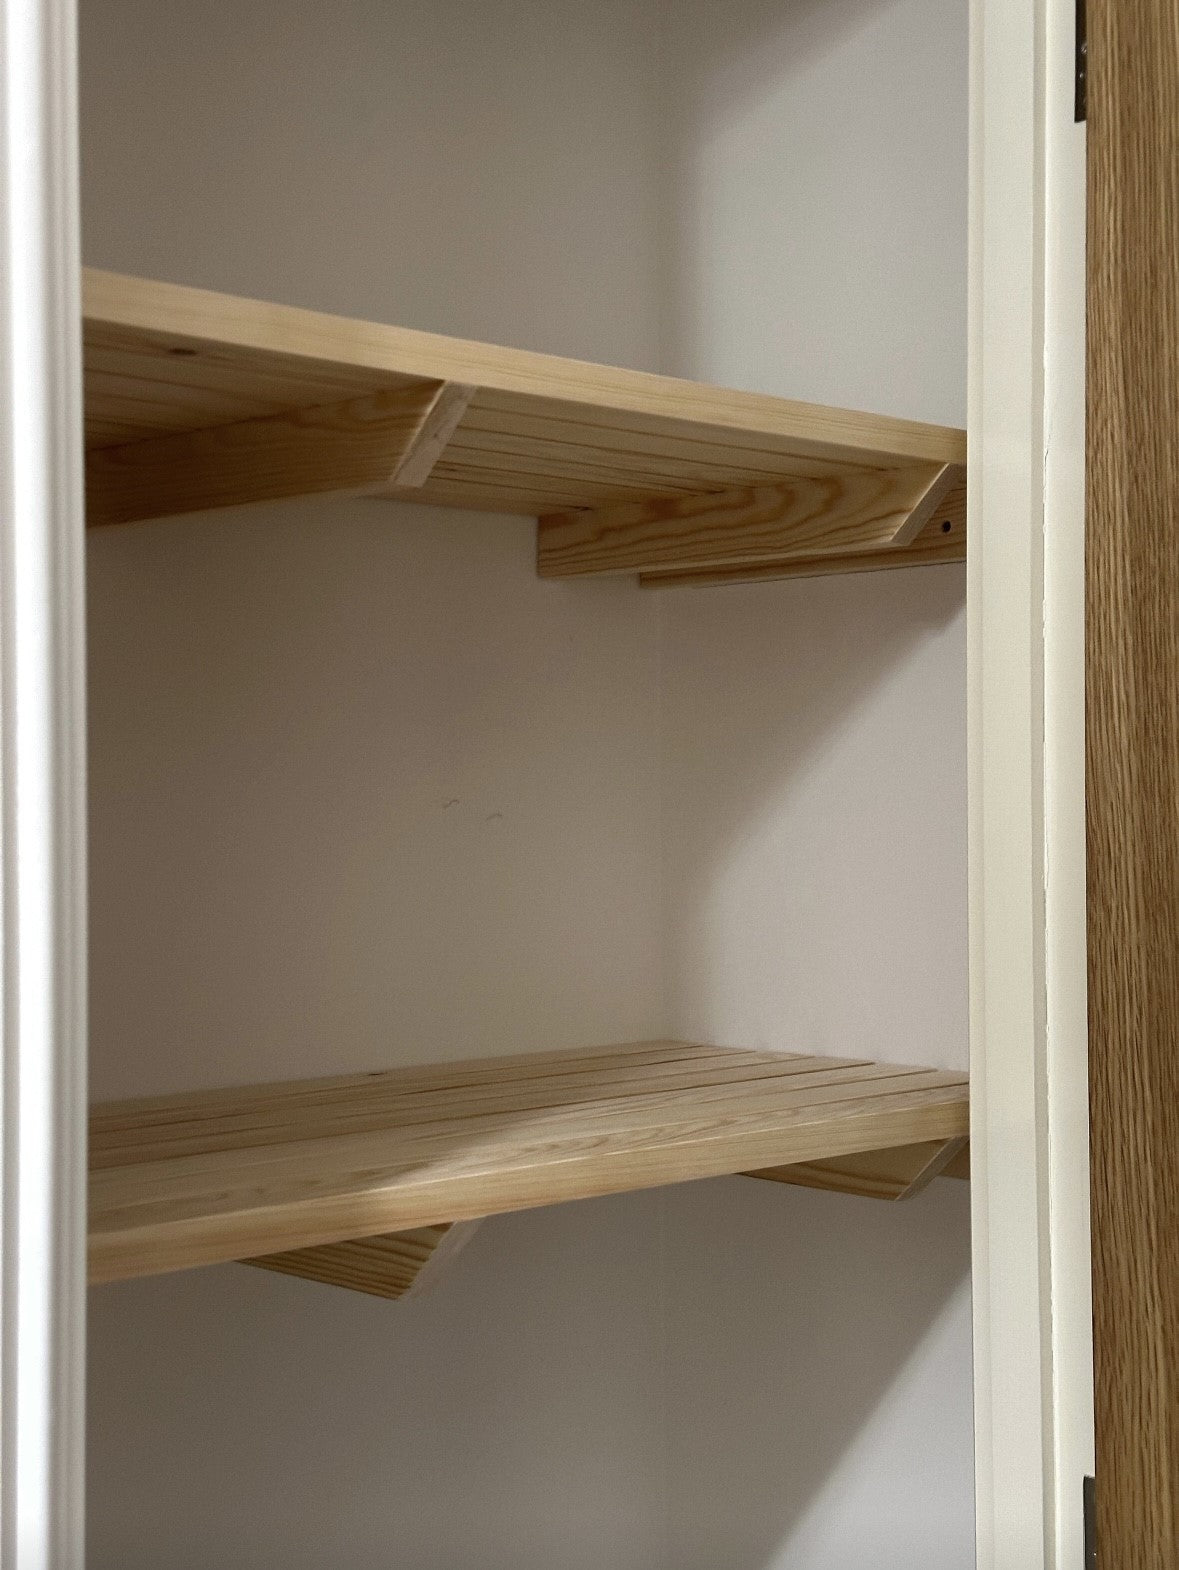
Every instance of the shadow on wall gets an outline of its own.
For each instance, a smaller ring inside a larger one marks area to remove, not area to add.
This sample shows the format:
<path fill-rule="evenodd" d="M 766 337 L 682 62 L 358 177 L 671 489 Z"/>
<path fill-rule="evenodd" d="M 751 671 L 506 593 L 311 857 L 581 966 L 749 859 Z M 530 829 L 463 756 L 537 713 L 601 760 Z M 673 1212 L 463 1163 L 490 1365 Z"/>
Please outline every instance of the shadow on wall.
<path fill-rule="evenodd" d="M 967 1038 L 964 585 L 959 567 L 666 593 L 663 598 L 664 935 L 668 1032 L 735 1044 L 964 1067 Z M 967 0 L 676 0 L 666 6 L 661 291 L 664 369 L 678 374 L 802 399 L 944 423 L 964 424 L 966 396 Z M 669 1566 L 677 1570 L 965 1570 L 974 1564 L 968 1187 L 947 1181 L 900 1206 L 732 1180 L 668 1190 Z"/>
<path fill-rule="evenodd" d="M 662 1499 L 664 1485 L 662 1288 L 658 1269 L 663 1195 L 649 1192 L 488 1220 L 426 1296 L 397 1303 L 234 1265 L 96 1288 L 91 1294 L 90 1405 L 102 1442 L 90 1446 L 87 1564 L 121 1570 L 416 1570 L 664 1570 Z"/>
<path fill-rule="evenodd" d="M 669 1033 L 741 1045 L 963 1067 L 967 1043 L 963 579 L 958 567 L 668 594 L 664 630 L 664 926 Z M 669 1565 L 678 1570 L 970 1570 L 974 1554 L 969 1281 L 969 1188 L 947 1180 L 901 1205 L 733 1179 L 667 1191 Z"/>
<path fill-rule="evenodd" d="M 96 532 L 91 544 L 92 1086 L 96 1099 L 654 1037 L 660 1033 L 657 604 L 625 582 L 546 585 L 534 576 L 535 526 L 523 519 L 310 498 L 305 502 Z"/>
<path fill-rule="evenodd" d="M 964 584 L 961 568 L 945 567 L 713 590 L 667 591 L 664 630 L 664 930 L 668 1027 L 672 1034 L 767 1050 L 807 1051 L 958 1068 L 966 1066 L 966 842 Z"/>

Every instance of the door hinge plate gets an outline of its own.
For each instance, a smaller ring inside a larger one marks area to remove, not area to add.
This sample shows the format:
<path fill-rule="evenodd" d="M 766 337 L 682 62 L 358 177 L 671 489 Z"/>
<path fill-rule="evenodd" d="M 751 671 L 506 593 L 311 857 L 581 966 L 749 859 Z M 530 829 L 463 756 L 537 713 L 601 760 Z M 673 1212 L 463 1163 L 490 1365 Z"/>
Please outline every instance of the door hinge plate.
<path fill-rule="evenodd" d="M 1083 1481 L 1083 1501 L 1085 1570 L 1096 1570 L 1097 1562 L 1095 1478 L 1087 1475 Z"/>

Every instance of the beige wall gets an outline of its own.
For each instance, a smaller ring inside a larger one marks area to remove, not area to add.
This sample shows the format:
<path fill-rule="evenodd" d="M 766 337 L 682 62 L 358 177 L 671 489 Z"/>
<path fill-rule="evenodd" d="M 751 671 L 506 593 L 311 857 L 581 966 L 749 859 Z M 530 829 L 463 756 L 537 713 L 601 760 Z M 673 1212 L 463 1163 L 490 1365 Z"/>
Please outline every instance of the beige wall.
<path fill-rule="evenodd" d="M 106 532 L 91 539 L 94 1085 L 104 1095 L 683 1031 L 719 1040 L 955 1064 L 965 1062 L 962 574 L 955 568 L 655 596 L 626 583 L 539 584 L 527 522 L 320 500 Z M 341 4 L 83 0 L 84 223 L 89 262 L 421 326 L 948 421 L 964 417 L 965 6 L 881 0 L 594 0 L 348 0 Z M 96 1290 L 91 1313 L 91 1558 L 95 1568 L 405 1566 L 410 1570 L 843 1570 L 851 1564 L 956 1570 L 971 1563 L 966 1193 L 956 1184 L 898 1208 L 734 1179 L 496 1220 L 485 1226 L 432 1297 L 398 1307 L 236 1267 Z"/>

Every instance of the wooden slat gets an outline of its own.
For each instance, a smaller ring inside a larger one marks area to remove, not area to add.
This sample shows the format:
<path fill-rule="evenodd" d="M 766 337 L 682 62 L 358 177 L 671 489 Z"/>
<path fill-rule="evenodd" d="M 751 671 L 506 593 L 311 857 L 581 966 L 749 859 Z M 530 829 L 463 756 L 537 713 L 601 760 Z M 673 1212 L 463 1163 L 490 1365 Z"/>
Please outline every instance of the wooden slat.
<path fill-rule="evenodd" d="M 380 386 L 386 377 L 466 383 L 503 395 L 521 395 L 526 407 L 560 412 L 582 408 L 609 418 L 638 416 L 637 428 L 655 430 L 689 422 L 743 437 L 783 438 L 801 454 L 872 466 L 965 462 L 965 437 L 959 430 L 711 387 L 689 381 L 468 341 L 88 269 L 84 273 L 85 337 L 108 349 L 116 341 L 155 348 L 179 359 L 214 355 L 223 375 L 237 375 L 244 389 L 282 379 L 377 376 Z M 315 395 L 293 401 L 309 404 L 327 401 Z"/>
<path fill-rule="evenodd" d="M 212 1109 L 195 1124 L 191 1118 L 143 1117 L 121 1121 L 113 1136 L 92 1138 L 91 1166 L 94 1170 L 212 1151 L 227 1151 L 374 1131 L 393 1125 L 404 1130 L 453 1118 L 610 1104 L 639 1099 L 693 1091 L 697 1105 L 733 1092 L 746 1100 L 768 1082 L 792 1077 L 797 1093 L 846 1081 L 858 1086 L 871 1077 L 896 1073 L 888 1067 L 852 1060 L 799 1058 L 776 1060 L 750 1054 L 735 1054 L 735 1062 L 722 1056 L 562 1075 L 548 1074 L 505 1082 L 429 1088 L 402 1094 L 394 1079 L 366 1082 L 361 1097 L 333 1094 L 294 1103 L 255 1104 L 229 1114 Z"/>
<path fill-rule="evenodd" d="M 922 1191 L 935 1177 L 947 1173 L 966 1148 L 967 1140 L 960 1138 L 946 1141 L 938 1140 L 881 1150 L 851 1154 L 834 1159 L 749 1172 L 746 1176 L 791 1184 L 892 1200 L 911 1198 Z"/>
<path fill-rule="evenodd" d="M 646 588 L 719 586 L 785 578 L 822 576 L 840 573 L 942 565 L 966 560 L 966 486 L 956 486 L 944 499 L 911 544 L 868 552 L 796 557 L 719 568 L 643 573 L 639 582 Z"/>
<path fill-rule="evenodd" d="M 300 1249 L 245 1260 L 241 1263 L 392 1300 L 431 1290 L 455 1254 L 462 1248 L 481 1222 L 469 1221 Z M 891 1200 L 913 1198 L 937 1175 L 969 1177 L 968 1146 L 965 1138 L 848 1155 L 839 1158 L 748 1173 L 748 1177 Z"/>
<path fill-rule="evenodd" d="M 541 577 L 570 577 L 594 573 L 649 572 L 665 569 L 711 569 L 790 558 L 885 550 L 896 545 L 916 508 L 924 508 L 931 492 L 944 495 L 947 470 L 924 467 L 914 469 L 848 470 L 840 476 L 793 481 L 790 485 L 736 490 L 717 495 L 658 497 L 644 503 L 542 516 L 538 525 L 538 571 Z"/>
<path fill-rule="evenodd" d="M 883 1065 L 825 1068 L 819 1058 L 815 1072 L 804 1075 L 771 1075 L 668 1089 L 665 1084 L 645 1095 L 617 1094 L 608 1088 L 600 1097 L 554 1101 L 551 1092 L 518 1087 L 511 1098 L 470 1108 L 448 1104 L 434 1113 L 416 1102 L 411 1113 L 398 1105 L 384 1111 L 376 1124 L 337 1104 L 324 1109 L 322 1127 L 309 1136 L 304 1127 L 280 1139 L 262 1125 L 229 1134 L 213 1133 L 203 1149 L 170 1139 L 144 1159 L 141 1147 L 126 1166 L 94 1170 L 110 1214 L 125 1207 L 147 1213 L 159 1205 L 203 1208 L 210 1185 L 219 1185 L 226 1170 L 249 1171 L 251 1183 L 309 1182 L 322 1194 L 346 1194 L 352 1186 L 355 1166 L 387 1161 L 392 1130 L 397 1157 L 407 1162 L 439 1149 L 448 1157 L 456 1146 L 495 1163 L 501 1146 L 511 1160 L 514 1133 L 542 1131 L 555 1140 L 605 1128 L 621 1148 L 652 1139 L 678 1140 L 700 1120 L 760 1119 L 782 1106 L 809 1117 L 812 1107 L 835 1119 L 857 1110 L 860 1102 L 961 1088 L 961 1075 Z M 146 1196 L 140 1167 L 155 1169 L 154 1190 Z"/>
<path fill-rule="evenodd" d="M 1163 1570 L 1179 1564 L 1179 15 L 1173 0 L 1094 0 L 1088 9 L 1089 113 L 1086 554 L 1088 992 L 1096 1436 L 1097 1554 L 1102 1570 Z"/>
<path fill-rule="evenodd" d="M 570 507 L 678 493 L 691 494 L 842 474 L 847 462 L 804 455 L 794 450 L 788 438 L 717 430 L 694 423 L 652 425 L 637 418 L 572 405 L 559 414 L 557 404 L 547 403 L 537 412 L 538 401 L 492 394 L 481 388 L 448 449 L 438 474 L 445 479 L 445 495 L 432 484 L 419 499 L 445 502 L 454 486 L 479 488 L 491 508 L 501 508 L 503 496 L 521 496 L 513 510 L 534 515 Z M 397 498 L 403 492 L 393 486 L 385 494 Z"/>
<path fill-rule="evenodd" d="M 356 1239 L 240 1261 L 244 1264 L 393 1300 L 413 1296 L 432 1290 L 441 1274 L 481 1224 L 477 1221 L 420 1228 L 400 1233 Z"/>
<path fill-rule="evenodd" d="M 881 493 L 906 486 L 897 471 L 933 475 L 965 464 L 963 432 L 454 339 L 88 270 L 83 284 L 89 522 L 114 523 L 300 494 L 354 492 L 435 505 L 535 516 L 638 505 L 664 514 L 706 494 L 740 493 L 754 498 L 745 523 L 772 556 L 780 553 L 769 524 L 797 535 L 792 550 L 853 550 L 906 542 L 900 514 L 892 531 L 870 513 Z M 428 387 L 438 392 L 414 433 L 406 424 Z M 712 556 L 660 557 L 663 567 L 717 565 Z M 831 499 L 836 510 L 823 528 L 814 517 Z M 905 496 L 910 530 L 919 527 L 913 496 Z M 723 560 L 750 560 L 750 547 Z"/>
<path fill-rule="evenodd" d="M 572 1055 L 494 1060 L 292 1085 L 158 1099 L 96 1109 L 91 1188 L 91 1278 L 102 1280 L 318 1246 L 599 1194 L 965 1135 L 966 1089 L 962 1074 L 841 1060 L 753 1053 L 675 1043 L 653 1043 Z"/>
<path fill-rule="evenodd" d="M 91 1109 L 89 1151 L 91 1166 L 124 1165 L 136 1159 L 155 1159 L 143 1146 L 164 1137 L 210 1139 L 221 1128 L 252 1122 L 260 1139 L 267 1130 L 279 1141 L 335 1131 L 327 1121 L 341 1115 L 375 1127 L 383 1126 L 390 1101 L 399 1108 L 413 1095 L 428 1097 L 431 1102 L 453 1090 L 471 1093 L 472 1101 L 485 1091 L 506 1090 L 518 1082 L 524 1095 L 553 1085 L 575 1087 L 585 1075 L 597 1086 L 616 1093 L 634 1079 L 652 1089 L 659 1073 L 700 1073 L 733 1066 L 868 1066 L 864 1060 L 816 1058 L 795 1054 L 765 1054 L 667 1041 L 473 1059 L 340 1076 L 201 1091 L 197 1102 L 194 1093 L 126 1100 Z M 563 1087 L 552 1099 L 562 1101 Z"/>
<path fill-rule="evenodd" d="M 194 340 L 178 336 L 149 326 L 127 327 L 88 315 L 84 323 L 83 365 L 86 446 L 90 449 L 181 431 L 279 414 L 289 409 L 342 402 L 374 392 L 439 378 L 416 378 L 366 369 L 269 356 L 245 356 L 232 345 L 212 339 Z M 116 426 L 116 434 L 107 434 L 105 425 Z"/>
<path fill-rule="evenodd" d="M 444 384 L 420 383 L 330 405 L 300 407 L 262 418 L 167 435 L 90 453 L 87 466 L 87 519 L 91 525 L 122 523 L 212 508 L 323 493 L 360 493 L 402 472 L 407 464 L 427 477 L 437 455 L 439 433 L 450 434 L 456 396 L 459 416 L 471 391 L 465 387 L 455 396 Z"/>

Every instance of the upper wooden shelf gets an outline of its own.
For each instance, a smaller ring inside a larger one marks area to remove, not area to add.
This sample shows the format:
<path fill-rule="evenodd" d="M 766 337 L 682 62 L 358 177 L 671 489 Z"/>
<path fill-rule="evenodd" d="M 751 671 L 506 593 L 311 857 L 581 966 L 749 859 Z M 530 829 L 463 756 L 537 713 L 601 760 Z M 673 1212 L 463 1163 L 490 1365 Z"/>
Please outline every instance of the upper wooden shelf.
<path fill-rule="evenodd" d="M 631 572 L 652 583 L 715 581 L 960 559 L 965 549 L 965 434 L 959 430 L 840 410 L 350 319 L 87 269 L 83 277 L 88 519 L 105 525 L 302 494 L 358 494 L 538 517 L 538 571 L 552 577 Z"/>
<path fill-rule="evenodd" d="M 852 1060 L 769 1054 L 673 1042 L 650 1042 L 590 1050 L 511 1057 L 118 1103 L 96 1108 L 91 1123 L 90 1274 L 99 1282 L 233 1260 L 250 1260 L 368 1290 L 387 1265 L 400 1291 L 451 1224 L 518 1209 L 736 1172 L 895 1198 L 915 1190 L 958 1153 L 968 1130 L 965 1075 Z"/>

